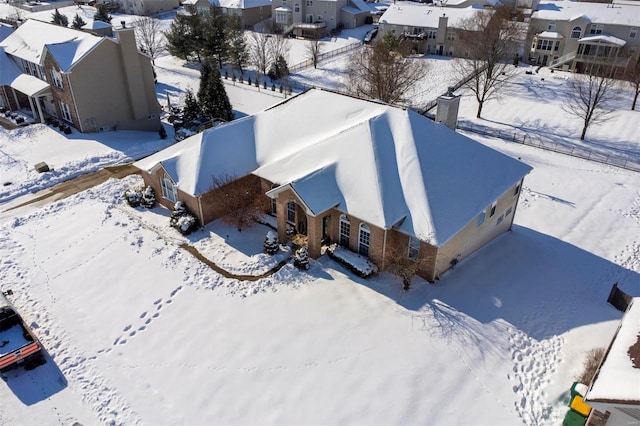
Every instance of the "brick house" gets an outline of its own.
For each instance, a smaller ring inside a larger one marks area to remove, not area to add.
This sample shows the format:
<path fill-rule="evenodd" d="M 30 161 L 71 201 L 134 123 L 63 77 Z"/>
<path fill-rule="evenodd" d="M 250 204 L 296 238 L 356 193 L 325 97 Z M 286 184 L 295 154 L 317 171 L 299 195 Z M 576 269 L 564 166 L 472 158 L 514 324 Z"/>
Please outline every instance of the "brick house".
<path fill-rule="evenodd" d="M 55 117 L 82 132 L 93 132 L 111 129 L 156 131 L 160 128 L 159 107 L 156 96 L 153 72 L 149 57 L 137 51 L 134 28 L 115 28 L 115 38 L 100 36 L 35 20 L 28 20 L 0 43 L 0 105 L 13 110 L 22 110 L 30 113 L 36 121 L 44 122 L 47 117 Z"/>
<path fill-rule="evenodd" d="M 531 170 L 529 166 L 463 136 L 412 111 L 316 89 L 312 89 L 264 111 L 206 131 L 185 140 L 136 163 L 146 184 L 153 187 L 160 202 L 170 209 L 177 200 L 184 201 L 205 225 L 220 216 L 207 194 L 211 191 L 212 175 L 217 174 L 245 179 L 260 179 L 264 192 L 271 200 L 271 213 L 276 215 L 279 239 L 285 242 L 292 231 L 305 239 L 311 256 L 320 257 L 322 246 L 334 242 L 357 252 L 384 268 L 391 252 L 402 252 L 411 259 L 426 259 L 422 276 L 432 281 L 460 260 L 511 228 L 524 176 Z"/>

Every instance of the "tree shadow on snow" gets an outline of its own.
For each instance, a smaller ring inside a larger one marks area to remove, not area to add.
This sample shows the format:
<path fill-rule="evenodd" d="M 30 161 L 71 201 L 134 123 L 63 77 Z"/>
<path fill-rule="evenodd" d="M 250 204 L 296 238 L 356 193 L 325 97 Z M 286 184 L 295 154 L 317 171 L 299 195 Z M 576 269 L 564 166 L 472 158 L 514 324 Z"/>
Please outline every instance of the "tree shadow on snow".
<path fill-rule="evenodd" d="M 443 337 L 455 330 L 479 330 L 478 324 L 495 324 L 499 329 L 505 321 L 535 339 L 546 339 L 584 325 L 619 319 L 622 315 L 606 302 L 612 284 L 618 282 L 621 288 L 635 296 L 640 295 L 640 274 L 624 268 L 605 259 L 558 239 L 524 227 L 514 226 L 513 231 L 501 236 L 458 264 L 454 270 L 450 270 L 435 284 L 422 283 L 414 281 L 412 290 L 405 292 L 380 280 L 364 284 L 392 299 L 424 320 L 424 327 Z M 472 334 L 474 340 L 483 335 Z M 491 328 L 483 333 L 492 333 Z"/>

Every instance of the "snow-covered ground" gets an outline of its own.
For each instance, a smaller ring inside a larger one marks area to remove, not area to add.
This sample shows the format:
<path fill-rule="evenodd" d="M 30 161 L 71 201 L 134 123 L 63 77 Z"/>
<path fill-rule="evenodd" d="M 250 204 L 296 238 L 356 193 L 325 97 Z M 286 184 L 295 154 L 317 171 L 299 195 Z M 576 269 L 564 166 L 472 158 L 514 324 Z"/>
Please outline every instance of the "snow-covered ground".
<path fill-rule="evenodd" d="M 325 257 L 313 262 L 310 271 L 299 272 L 289 263 L 273 274 L 255 281 L 224 278 L 178 246 L 188 241 L 210 260 L 236 274 L 261 275 L 288 253 L 272 259 L 261 253 L 267 226 L 257 225 L 240 233 L 218 221 L 185 239 L 168 227 L 168 210 L 157 207 L 151 210 L 132 209 L 121 199 L 125 189 L 141 182 L 136 176 L 114 181 L 42 207 L 28 206 L 9 212 L 2 211 L 30 197 L 29 191 L 45 188 L 74 175 L 149 154 L 172 142 L 152 133 L 116 131 L 68 138 L 43 124 L 9 132 L 0 129 L 0 256 L 1 290 L 13 289 L 12 299 L 47 349 L 50 362 L 32 371 L 13 371 L 0 389 L 0 424 L 13 424 L 441 424 L 516 425 L 560 424 L 568 401 L 568 390 L 587 350 L 608 344 L 622 315 L 604 302 L 614 281 L 627 292 L 640 297 L 640 174 L 525 146 L 484 138 L 479 141 L 534 166 L 524 185 L 513 229 L 465 260 L 433 286 L 417 279 L 407 294 L 393 276 L 384 273 L 367 280 L 359 279 Z M 565 95 L 562 73 L 548 74 L 521 75 L 502 100 L 488 103 L 481 125 L 516 127 L 561 136 L 576 144 L 579 124 L 569 119 L 560 106 Z M 629 110 L 630 93 L 622 92 L 614 119 L 588 133 L 586 143 L 634 158 L 640 157 L 640 120 Z M 197 88 L 198 72 L 167 56 L 157 60 L 159 101 L 177 103 L 187 87 Z M 252 114 L 284 99 L 284 95 L 224 80 L 236 114 Z M 463 95 L 460 119 L 475 122 L 475 102 Z M 56 170 L 37 175 L 32 164 L 46 160 Z M 330 80 L 330 61 L 315 80 Z M 449 83 L 431 89 L 437 97 Z"/>

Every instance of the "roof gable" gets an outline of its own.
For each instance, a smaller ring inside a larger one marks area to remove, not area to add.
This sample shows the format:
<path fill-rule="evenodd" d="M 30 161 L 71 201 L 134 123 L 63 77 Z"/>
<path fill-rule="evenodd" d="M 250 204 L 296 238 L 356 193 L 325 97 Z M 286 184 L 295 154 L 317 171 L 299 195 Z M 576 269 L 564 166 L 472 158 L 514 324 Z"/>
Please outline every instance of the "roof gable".
<path fill-rule="evenodd" d="M 439 246 L 443 244 L 531 170 L 529 166 L 491 149 L 411 111 L 320 90 L 313 89 L 257 114 L 208 130 L 137 163 L 138 167 L 147 171 L 161 160 L 181 190 L 197 196 L 211 188 L 212 172 L 240 177 L 251 173 L 281 185 L 290 185 L 315 215 L 333 206 L 377 227 L 389 229 L 397 224 L 399 230 Z"/>

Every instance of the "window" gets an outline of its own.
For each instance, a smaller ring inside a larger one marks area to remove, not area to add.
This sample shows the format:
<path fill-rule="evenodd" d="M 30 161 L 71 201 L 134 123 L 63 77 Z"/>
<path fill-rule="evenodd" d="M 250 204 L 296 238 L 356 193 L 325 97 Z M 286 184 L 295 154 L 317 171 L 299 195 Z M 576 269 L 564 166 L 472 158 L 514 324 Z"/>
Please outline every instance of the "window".
<path fill-rule="evenodd" d="M 629 38 L 635 38 L 637 37 L 638 29 L 639 28 L 631 28 L 629 35 Z"/>
<path fill-rule="evenodd" d="M 554 51 L 558 51 L 559 49 L 560 42 L 558 41 L 556 41 L 554 45 Z"/>
<path fill-rule="evenodd" d="M 429 39 L 435 39 L 437 34 L 437 30 L 429 30 L 427 33 L 428 40 Z"/>
<path fill-rule="evenodd" d="M 161 184 L 162 196 L 173 203 L 177 203 L 177 192 L 172 180 L 166 174 L 161 180 Z"/>
<path fill-rule="evenodd" d="M 554 21 L 550 21 L 552 22 L 549 22 L 547 27 L 547 31 L 555 32 L 556 30 L 556 22 Z"/>
<path fill-rule="evenodd" d="M 67 121 L 71 122 L 73 121 L 71 115 L 70 109 L 68 105 L 66 103 L 62 102 L 60 102 L 60 106 L 63 118 Z"/>
<path fill-rule="evenodd" d="M 479 227 L 485 222 L 486 214 L 486 212 L 484 211 L 477 216 L 476 222 L 476 226 Z"/>
<path fill-rule="evenodd" d="M 41 65 L 38 65 L 38 74 L 39 78 L 47 82 L 46 73 L 44 69 Z"/>
<path fill-rule="evenodd" d="M 295 222 L 296 214 L 295 210 L 296 210 L 295 202 L 291 201 L 290 200 L 287 204 L 287 222 L 294 225 L 295 227 Z"/>
<path fill-rule="evenodd" d="M 274 216 L 277 215 L 277 200 L 274 198 L 272 198 L 271 201 L 271 212 Z M 271 189 L 273 189 L 279 186 L 278 184 L 272 184 Z"/>
<path fill-rule="evenodd" d="M 277 25 L 278 24 L 288 24 L 289 22 L 289 14 L 286 12 L 277 11 L 275 17 Z"/>
<path fill-rule="evenodd" d="M 489 216 L 490 218 L 494 216 L 496 211 L 497 204 L 495 201 L 490 207 L 489 212 Z"/>
<path fill-rule="evenodd" d="M 62 80 L 61 75 L 59 72 L 54 69 L 52 69 L 51 72 L 52 80 L 54 85 L 59 88 L 62 89 L 63 89 L 63 84 Z"/>
<path fill-rule="evenodd" d="M 344 215 L 340 215 L 340 226 L 339 245 L 347 248 L 349 247 L 350 231 L 350 224 L 349 219 Z"/>
<path fill-rule="evenodd" d="M 551 51 L 554 45 L 554 42 L 550 40 L 542 39 L 538 39 L 536 47 L 537 50 L 544 50 Z M 560 42 L 555 42 L 558 43 Z"/>
<path fill-rule="evenodd" d="M 300 7 L 299 3 L 296 3 L 294 6 L 294 11 L 296 12 L 300 12 Z"/>
<path fill-rule="evenodd" d="M 306 0 L 306 6 L 308 7 L 312 7 L 313 5 L 313 0 Z"/>
<path fill-rule="evenodd" d="M 409 238 L 408 253 L 408 258 L 411 260 L 417 260 L 419 256 L 420 250 L 420 240 L 412 236 Z"/>
<path fill-rule="evenodd" d="M 313 15 L 311 14 L 307 14 L 306 17 L 306 23 L 313 23 Z"/>
<path fill-rule="evenodd" d="M 578 39 L 581 37 L 582 33 L 582 28 L 579 26 L 577 26 L 572 29 L 571 38 L 574 39 Z"/>
<path fill-rule="evenodd" d="M 498 225 L 503 221 L 504 217 L 504 215 L 500 215 L 497 220 L 496 226 L 497 225 Z"/>
<path fill-rule="evenodd" d="M 318 15 L 317 18 L 317 22 L 323 22 L 323 17 L 322 15 Z"/>
<path fill-rule="evenodd" d="M 512 212 L 512 207 L 510 207 L 506 210 L 505 214 L 505 217 L 509 216 Z"/>
<path fill-rule="evenodd" d="M 455 39 L 455 32 L 453 31 L 447 31 L 447 40 L 452 41 L 456 40 Z"/>
<path fill-rule="evenodd" d="M 602 34 L 604 27 L 604 25 L 602 24 L 597 24 L 593 25 L 593 23 L 590 28 L 590 29 L 589 33 L 593 35 L 596 34 Z"/>
<path fill-rule="evenodd" d="M 359 227 L 359 238 L 358 253 L 363 256 L 368 257 L 370 241 L 370 230 L 367 224 L 361 223 Z"/>

